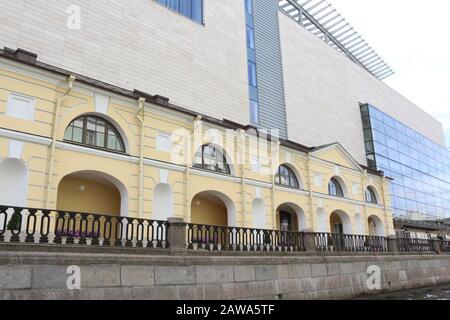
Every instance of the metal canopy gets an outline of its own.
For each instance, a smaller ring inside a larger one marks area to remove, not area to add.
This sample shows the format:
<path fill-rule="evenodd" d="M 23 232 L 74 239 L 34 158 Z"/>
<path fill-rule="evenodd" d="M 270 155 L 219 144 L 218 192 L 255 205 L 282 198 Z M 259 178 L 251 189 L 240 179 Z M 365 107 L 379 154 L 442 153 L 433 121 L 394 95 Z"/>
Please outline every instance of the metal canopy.
<path fill-rule="evenodd" d="M 353 27 L 325 0 L 278 0 L 280 8 L 290 17 L 316 36 L 324 41 L 361 66 L 378 79 L 382 80 L 394 74 L 393 69 L 379 56 Z"/>

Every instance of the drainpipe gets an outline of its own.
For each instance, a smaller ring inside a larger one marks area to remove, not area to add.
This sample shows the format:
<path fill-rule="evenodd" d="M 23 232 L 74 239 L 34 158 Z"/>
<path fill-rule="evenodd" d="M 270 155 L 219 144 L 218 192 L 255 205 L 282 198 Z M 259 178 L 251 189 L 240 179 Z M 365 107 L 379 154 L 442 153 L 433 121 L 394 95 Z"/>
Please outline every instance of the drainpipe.
<path fill-rule="evenodd" d="M 364 230 L 365 234 L 369 235 L 370 233 L 368 222 L 368 216 L 367 203 L 365 198 L 365 194 L 367 183 L 367 174 L 368 174 L 367 170 L 363 170 L 361 181 L 362 187 L 362 200 L 364 204 L 363 208 L 364 212 L 364 220 L 363 218 Z"/>
<path fill-rule="evenodd" d="M 273 229 L 276 230 L 277 228 L 277 210 L 275 196 L 276 192 L 275 187 L 276 187 L 275 183 L 275 179 L 276 171 L 273 171 L 274 169 L 273 144 L 271 146 L 271 154 L 272 152 L 271 161 L 271 166 L 272 172 L 271 177 L 271 185 L 272 183 L 271 190 L 272 206 L 272 210 L 273 214 L 272 215 L 272 219 Z M 277 143 L 277 152 L 279 156 L 281 142 L 279 140 Z M 279 158 L 278 156 L 278 160 L 276 164 L 277 168 L 276 170 L 278 169 L 279 165 Z"/>
<path fill-rule="evenodd" d="M 307 156 L 307 160 L 308 180 L 308 186 L 309 190 L 308 195 L 309 193 L 310 211 L 310 229 L 312 230 L 316 230 L 316 223 L 314 217 L 316 216 L 314 212 L 314 206 L 313 189 L 313 185 L 312 178 L 313 180 L 311 169 L 312 153 L 308 152 Z"/>
<path fill-rule="evenodd" d="M 145 113 L 144 108 L 145 98 L 138 98 L 138 110 L 136 114 L 136 118 L 141 126 L 141 130 L 140 134 L 141 138 L 140 143 L 140 151 L 139 172 L 139 217 L 143 219 L 143 202 L 144 198 L 143 194 L 144 190 L 144 143 Z"/>
<path fill-rule="evenodd" d="M 68 84 L 68 88 L 64 94 L 56 100 L 55 105 L 53 124 L 52 140 L 51 145 L 49 161 L 48 177 L 47 190 L 47 195 L 45 203 L 45 207 L 49 208 L 50 204 L 51 197 L 52 183 L 53 177 L 55 152 L 57 139 L 58 120 L 60 112 L 60 108 L 63 102 L 69 97 L 71 92 L 73 88 L 73 84 L 77 78 L 71 74 L 67 79 Z"/>

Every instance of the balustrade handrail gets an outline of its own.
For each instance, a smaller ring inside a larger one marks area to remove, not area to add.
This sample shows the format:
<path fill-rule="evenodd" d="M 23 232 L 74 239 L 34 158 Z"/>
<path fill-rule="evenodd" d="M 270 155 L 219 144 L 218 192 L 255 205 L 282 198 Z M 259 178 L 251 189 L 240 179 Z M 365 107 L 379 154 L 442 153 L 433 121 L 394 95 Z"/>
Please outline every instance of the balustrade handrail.
<path fill-rule="evenodd" d="M 342 234 L 322 232 L 323 233 L 315 233 L 315 242 L 317 251 L 339 252 L 343 251 L 352 252 L 365 252 L 369 251 L 374 252 L 388 252 L 388 245 L 387 238 L 383 236 L 361 235 Z"/>
<path fill-rule="evenodd" d="M 99 246 L 134 247 L 158 248 L 168 247 L 167 235 L 168 227 L 167 221 L 145 219 L 93 213 L 48 209 L 42 209 L 14 206 L 8 206 L 0 205 L 0 242 L 21 243 L 59 244 Z M 7 240 L 5 234 L 11 234 Z"/>
<path fill-rule="evenodd" d="M 224 226 L 192 223 L 187 223 L 187 245 L 188 249 L 200 249 L 214 251 L 281 251 L 294 252 L 305 251 L 304 242 L 304 233 L 296 231 L 287 231 L 251 228 L 247 227 Z"/>
<path fill-rule="evenodd" d="M 432 239 L 409 238 L 399 238 L 399 250 L 402 252 L 429 252 L 433 251 L 433 246 Z"/>
<path fill-rule="evenodd" d="M 104 214 L 0 205 L 0 243 L 21 243 L 60 244 L 92 246 L 138 247 L 153 248 L 168 248 L 170 240 L 168 230 L 171 225 L 169 221 L 117 216 Z M 402 252 L 432 252 L 440 248 L 440 252 L 450 252 L 450 243 L 445 241 L 426 239 L 404 238 L 393 239 L 382 236 L 343 234 L 317 232 L 288 231 L 219 225 L 188 223 L 174 224 L 171 228 L 182 228 L 184 234 L 175 231 L 172 235 L 178 244 L 182 240 L 181 245 L 190 250 L 231 251 L 247 251 L 300 252 L 304 251 L 341 252 L 374 252 L 383 253 L 391 251 Z"/>

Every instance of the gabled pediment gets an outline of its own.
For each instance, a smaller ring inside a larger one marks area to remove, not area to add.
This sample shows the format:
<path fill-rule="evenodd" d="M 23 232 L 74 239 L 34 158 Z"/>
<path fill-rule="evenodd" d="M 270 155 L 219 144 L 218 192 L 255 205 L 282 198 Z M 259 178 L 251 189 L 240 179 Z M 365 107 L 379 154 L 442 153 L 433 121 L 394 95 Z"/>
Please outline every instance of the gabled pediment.
<path fill-rule="evenodd" d="M 339 143 L 334 143 L 332 144 L 314 148 L 311 154 L 317 158 L 321 159 L 325 161 L 331 162 L 341 166 L 351 168 L 362 172 L 362 169 L 358 162 L 353 158 L 343 146 Z"/>

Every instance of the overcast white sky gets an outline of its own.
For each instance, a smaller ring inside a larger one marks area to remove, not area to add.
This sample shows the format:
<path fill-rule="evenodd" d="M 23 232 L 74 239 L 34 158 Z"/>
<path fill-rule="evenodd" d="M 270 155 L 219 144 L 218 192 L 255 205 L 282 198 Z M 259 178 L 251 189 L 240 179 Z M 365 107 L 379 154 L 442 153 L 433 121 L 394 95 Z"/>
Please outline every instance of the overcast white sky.
<path fill-rule="evenodd" d="M 425 1 L 413 0 L 328 0 L 342 15 L 383 58 L 396 71 L 395 75 L 385 80 L 386 83 L 443 123 L 448 147 L 450 144 L 450 0 L 429 0 Z"/>

